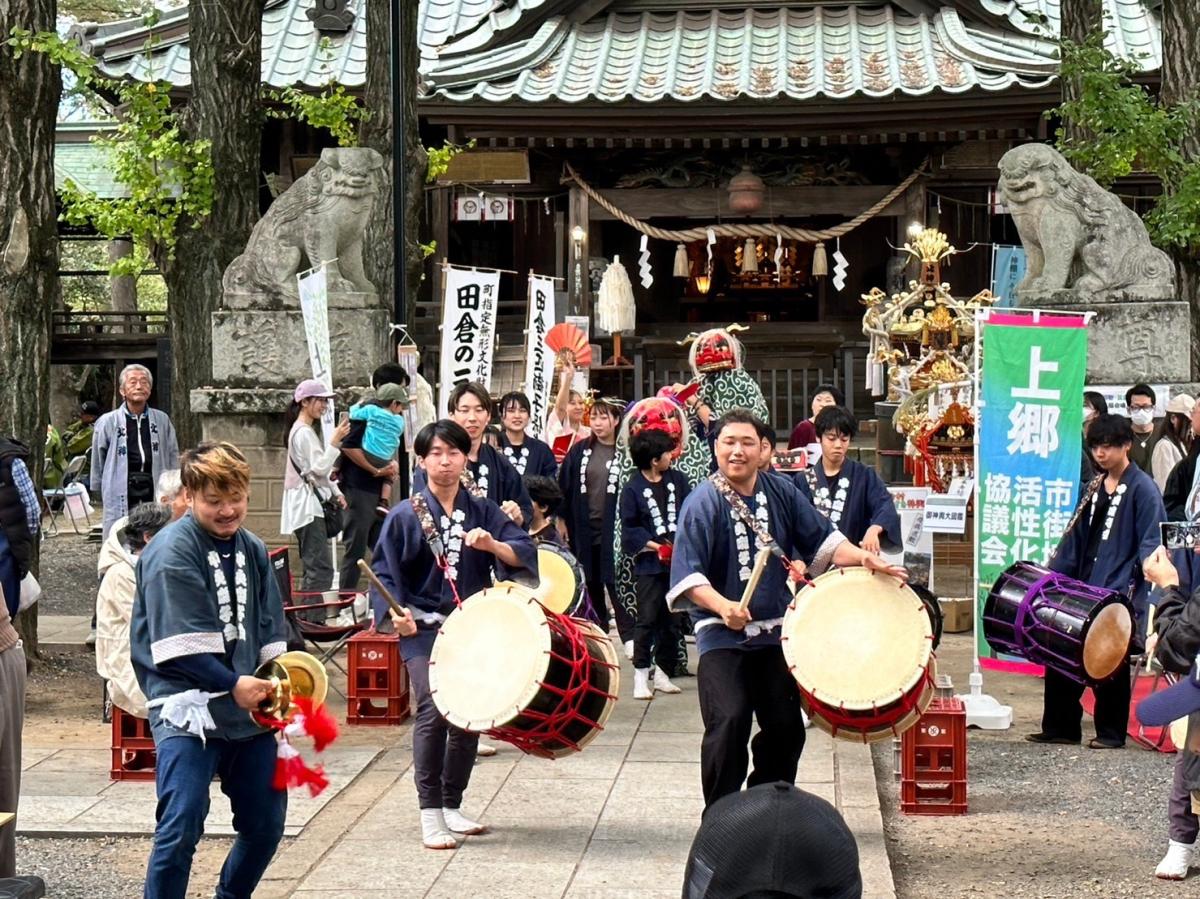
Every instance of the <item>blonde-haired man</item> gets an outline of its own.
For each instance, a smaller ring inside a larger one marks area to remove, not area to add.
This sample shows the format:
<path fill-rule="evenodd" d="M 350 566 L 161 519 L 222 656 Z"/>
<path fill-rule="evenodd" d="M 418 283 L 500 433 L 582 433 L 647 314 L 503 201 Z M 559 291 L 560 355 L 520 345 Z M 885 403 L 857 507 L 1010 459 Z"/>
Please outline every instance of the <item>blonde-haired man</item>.
<path fill-rule="evenodd" d="M 286 651 L 286 629 L 278 590 L 263 542 L 242 527 L 248 509 L 250 470 L 242 453 L 230 443 L 203 443 L 182 455 L 181 476 L 190 512 L 160 531 L 141 556 L 131 627 L 131 657 L 139 685 L 149 701 L 150 723 L 156 746 L 157 825 L 144 888 L 147 899 L 185 899 L 192 858 L 209 807 L 209 787 L 215 774 L 230 800 L 237 837 L 221 871 L 216 896 L 225 899 L 252 895 L 283 834 L 287 794 L 272 787 L 277 744 L 273 733 L 257 725 L 248 714 L 271 691 L 271 682 L 252 675 L 259 665 Z"/>

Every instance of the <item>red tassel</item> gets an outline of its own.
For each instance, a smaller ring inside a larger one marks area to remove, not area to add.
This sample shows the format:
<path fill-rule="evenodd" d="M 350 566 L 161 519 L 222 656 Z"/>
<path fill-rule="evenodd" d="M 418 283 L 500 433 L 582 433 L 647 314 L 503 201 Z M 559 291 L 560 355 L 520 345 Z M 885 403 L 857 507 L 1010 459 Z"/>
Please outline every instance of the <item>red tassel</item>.
<path fill-rule="evenodd" d="M 297 697 L 294 701 L 304 718 L 304 729 L 308 736 L 312 738 L 315 751 L 320 752 L 337 739 L 339 733 L 339 729 L 337 721 L 327 710 L 323 704 L 314 708 L 311 697 Z"/>
<path fill-rule="evenodd" d="M 286 758 L 278 756 L 273 781 L 273 788 L 282 791 L 294 787 L 307 786 L 311 795 L 316 798 L 328 785 L 329 781 L 320 765 L 313 768 L 308 768 L 300 756 L 295 755 Z"/>

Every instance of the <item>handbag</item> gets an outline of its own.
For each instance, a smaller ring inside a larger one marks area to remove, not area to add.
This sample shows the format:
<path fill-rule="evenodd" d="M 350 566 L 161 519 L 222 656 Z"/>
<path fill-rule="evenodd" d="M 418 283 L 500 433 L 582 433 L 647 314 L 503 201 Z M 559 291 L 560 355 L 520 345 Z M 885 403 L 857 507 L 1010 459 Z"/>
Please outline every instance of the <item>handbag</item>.
<path fill-rule="evenodd" d="M 289 460 L 293 467 L 304 482 L 313 492 L 321 506 L 323 520 L 327 538 L 331 540 L 337 539 L 345 527 L 345 511 L 337 500 L 336 495 L 331 492 L 325 497 L 309 476 L 305 476 L 292 455 L 289 448 Z"/>
<path fill-rule="evenodd" d="M 20 586 L 20 593 L 18 607 L 18 612 L 23 612 L 36 603 L 40 598 L 42 594 L 42 589 L 38 581 L 32 572 L 28 572 L 21 581 Z"/>

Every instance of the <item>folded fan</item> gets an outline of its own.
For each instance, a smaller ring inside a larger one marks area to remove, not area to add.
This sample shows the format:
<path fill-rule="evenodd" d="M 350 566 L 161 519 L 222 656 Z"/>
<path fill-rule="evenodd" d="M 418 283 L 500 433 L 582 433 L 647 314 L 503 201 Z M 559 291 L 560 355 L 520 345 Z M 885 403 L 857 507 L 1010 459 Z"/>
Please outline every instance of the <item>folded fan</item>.
<path fill-rule="evenodd" d="M 591 364 L 592 358 L 591 349 L 586 336 L 576 325 L 568 323 L 560 323 L 551 328 L 547 333 L 545 340 L 546 345 L 553 351 L 560 360 L 571 360 L 577 368 L 586 368 Z"/>

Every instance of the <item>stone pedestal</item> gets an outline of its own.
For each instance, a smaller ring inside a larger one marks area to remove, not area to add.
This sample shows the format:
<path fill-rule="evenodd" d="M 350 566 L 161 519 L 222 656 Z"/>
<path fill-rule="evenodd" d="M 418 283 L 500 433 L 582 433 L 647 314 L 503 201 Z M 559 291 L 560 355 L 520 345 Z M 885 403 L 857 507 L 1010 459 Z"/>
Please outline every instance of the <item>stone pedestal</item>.
<path fill-rule="evenodd" d="M 1087 380 L 1089 384 L 1184 383 L 1190 380 L 1191 311 L 1188 303 L 1174 300 L 1148 300 L 1131 296 L 1113 296 L 1085 299 L 1074 291 L 1066 290 L 1032 298 L 1023 294 L 1018 298 L 1022 307 L 1081 313 L 1090 311 L 1095 313 L 1088 326 L 1088 367 Z"/>
<path fill-rule="evenodd" d="M 245 453 L 252 472 L 250 507 L 245 526 L 273 547 L 295 542 L 279 533 L 279 520 L 287 455 L 285 418 L 296 384 L 312 375 L 302 315 L 295 303 L 242 293 L 226 295 L 221 309 L 213 313 L 213 385 L 191 392 L 191 410 L 201 416 L 204 440 L 225 440 L 235 444 Z M 339 395 L 335 402 L 339 411 L 356 401 L 369 384 L 371 371 L 387 359 L 389 314 L 372 294 L 330 295 L 328 313 L 334 382 Z M 299 558 L 292 558 L 292 571 L 299 571 Z"/>
<path fill-rule="evenodd" d="M 294 385 L 312 374 L 302 314 L 299 310 L 223 310 L 213 313 L 213 376 L 216 383 L 228 386 L 247 387 L 264 384 L 272 386 Z M 385 356 L 388 337 L 389 313 L 381 308 L 348 308 L 335 305 L 331 296 L 329 312 L 330 345 L 335 384 L 367 384 L 371 373 Z"/>

